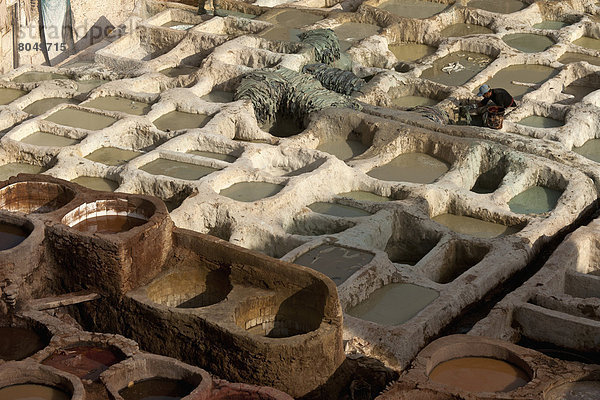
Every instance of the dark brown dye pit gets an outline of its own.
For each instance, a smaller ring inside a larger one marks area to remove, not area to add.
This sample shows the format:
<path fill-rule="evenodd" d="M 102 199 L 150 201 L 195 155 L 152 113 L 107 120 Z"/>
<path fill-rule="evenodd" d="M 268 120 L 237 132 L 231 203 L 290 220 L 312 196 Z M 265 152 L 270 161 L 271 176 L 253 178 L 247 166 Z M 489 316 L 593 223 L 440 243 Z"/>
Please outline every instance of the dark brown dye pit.
<path fill-rule="evenodd" d="M 25 240 L 29 236 L 29 232 L 23 228 L 15 225 L 0 222 L 0 251 L 10 249 L 16 246 Z"/>
<path fill-rule="evenodd" d="M 43 361 L 42 363 L 72 374 L 80 378 L 95 381 L 99 378 L 100 374 L 106 370 L 112 365 L 120 361 L 124 358 L 109 349 L 100 347 L 88 346 L 79 346 L 71 348 L 59 350 Z"/>
<path fill-rule="evenodd" d="M 4 327 L 0 327 L 0 359 L 7 361 L 17 360 L 21 360 L 34 354 L 45 347 L 47 343 L 34 331 L 26 328 Z"/>
<path fill-rule="evenodd" d="M 0 399 L 5 400 L 67 400 L 71 398 L 71 396 L 59 389 L 49 386 L 37 384 L 20 384 L 2 388 L 0 391 Z"/>
<path fill-rule="evenodd" d="M 139 218 L 129 216 L 115 215 L 106 215 L 104 216 L 88 218 L 80 222 L 73 226 L 74 229 L 87 233 L 115 233 L 124 232 L 135 227 L 142 225 L 147 222 L 146 220 Z"/>
<path fill-rule="evenodd" d="M 123 389 L 118 393 L 126 400 L 178 400 L 188 395 L 195 388 L 194 385 L 184 381 L 164 378 L 154 378 L 136 382 L 133 386 Z"/>

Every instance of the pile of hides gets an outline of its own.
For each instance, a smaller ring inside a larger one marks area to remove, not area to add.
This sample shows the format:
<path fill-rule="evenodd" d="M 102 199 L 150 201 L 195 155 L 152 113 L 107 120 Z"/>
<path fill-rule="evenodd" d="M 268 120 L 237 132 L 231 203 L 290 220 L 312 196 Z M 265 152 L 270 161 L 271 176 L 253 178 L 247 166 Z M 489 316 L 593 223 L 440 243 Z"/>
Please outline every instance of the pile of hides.
<path fill-rule="evenodd" d="M 365 80 L 358 77 L 350 71 L 346 71 L 326 65 L 322 63 L 317 63 L 315 64 L 310 64 L 303 67 L 303 72 L 311 74 L 326 88 L 342 94 L 350 95 L 352 92 L 360 90 L 366 83 Z"/>
<path fill-rule="evenodd" d="M 317 29 L 300 33 L 298 36 L 304 48 L 308 47 L 314 49 L 315 61 L 328 64 L 333 62 L 339 59 L 341 54 L 340 51 L 339 42 L 337 37 L 333 30 L 329 29 Z"/>

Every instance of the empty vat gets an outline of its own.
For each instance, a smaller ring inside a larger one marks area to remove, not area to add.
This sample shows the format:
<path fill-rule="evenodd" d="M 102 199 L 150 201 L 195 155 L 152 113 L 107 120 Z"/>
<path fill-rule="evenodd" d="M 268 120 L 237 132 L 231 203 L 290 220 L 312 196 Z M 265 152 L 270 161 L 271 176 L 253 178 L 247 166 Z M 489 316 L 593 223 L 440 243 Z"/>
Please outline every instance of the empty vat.
<path fill-rule="evenodd" d="M 43 182 L 28 181 L 24 182 L 17 182 L 6 186 L 0 189 L 0 208 L 6 210 L 27 213 L 47 213 L 58 209 L 70 202 L 74 198 L 75 194 L 72 190 L 65 186 L 48 182 Z"/>
<path fill-rule="evenodd" d="M 584 381 L 570 382 L 562 384 L 549 390 L 544 397 L 544 400 L 595 400 L 600 392 L 600 381 L 582 380 Z"/>
<path fill-rule="evenodd" d="M 178 400 L 190 394 L 195 387 L 195 386 L 183 380 L 178 380 L 166 378 L 157 378 L 159 377 L 138 381 L 132 385 L 120 390 L 119 395 L 125 400 Z"/>
<path fill-rule="evenodd" d="M 65 108 L 53 113 L 44 119 L 62 125 L 90 130 L 98 130 L 103 129 L 111 125 L 117 121 L 117 119 L 112 117 L 72 108 Z"/>
<path fill-rule="evenodd" d="M 83 379 L 94 381 L 98 380 L 101 373 L 108 369 L 112 365 L 126 358 L 119 350 L 89 344 L 91 345 L 81 345 L 62 349 L 54 353 L 41 362 L 42 364 L 50 366 L 69 373 Z"/>
<path fill-rule="evenodd" d="M 17 327 L 0 327 L 0 360 L 10 361 L 17 360 L 21 360 L 30 356 L 43 349 L 48 344 L 48 340 L 44 338 L 33 329 Z M 2 226 L 0 223 L 0 239 L 2 236 Z"/>
<path fill-rule="evenodd" d="M 413 218 L 399 222 L 395 222 L 393 232 L 386 245 L 385 251 L 390 261 L 394 263 L 410 265 L 415 265 L 432 250 L 435 248 L 440 239 L 440 235 L 426 232 L 422 232 L 418 230 L 406 230 L 417 222 Z"/>
<path fill-rule="evenodd" d="M 185 180 L 197 180 L 219 169 L 189 163 L 159 158 L 142 166 L 140 169 L 154 175 L 163 175 Z"/>
<path fill-rule="evenodd" d="M 424 153 L 406 153 L 398 156 L 385 165 L 373 169 L 366 174 L 377 179 L 389 181 L 397 181 L 419 183 L 431 183 L 449 170 L 449 164 L 436 158 Z"/>
<path fill-rule="evenodd" d="M 286 114 L 277 113 L 274 119 L 263 124 L 260 127 L 262 130 L 267 132 L 274 136 L 279 137 L 289 137 L 301 133 L 304 129 L 299 122 L 292 117 Z"/>
<path fill-rule="evenodd" d="M 159 72 L 164 75 L 173 78 L 175 78 L 182 75 L 188 75 L 193 73 L 197 71 L 199 67 L 184 65 L 179 65 L 181 66 L 172 67 L 161 70 Z"/>
<path fill-rule="evenodd" d="M 583 47 L 595 50 L 600 50 L 600 39 L 598 39 L 586 36 L 583 36 L 578 39 L 574 41 L 573 40 L 573 44 Z"/>
<path fill-rule="evenodd" d="M 0 389 L 0 398 L 4 399 L 19 400 L 71 400 L 71 395 L 57 388 L 45 385 L 29 383 L 26 384 L 21 384 L 9 386 Z"/>
<path fill-rule="evenodd" d="M 374 254 L 362 250 L 352 249 L 334 245 L 323 244 L 303 254 L 293 261 L 294 263 L 308 267 L 318 271 L 326 275 L 333 280 L 336 285 L 340 285 L 361 268 L 373 260 Z"/>
<path fill-rule="evenodd" d="M 408 95 L 406 96 L 396 97 L 392 98 L 392 104 L 396 107 L 402 108 L 420 106 L 428 106 L 437 104 L 439 100 L 431 99 L 432 98 L 416 95 Z"/>
<path fill-rule="evenodd" d="M 323 214 L 340 217 L 358 217 L 371 215 L 371 213 L 361 209 L 354 207 L 333 203 L 320 202 L 316 202 L 306 206 L 311 210 L 318 213 Z"/>
<path fill-rule="evenodd" d="M 477 264 L 486 256 L 489 251 L 489 247 L 461 241 L 451 241 L 446 248 L 443 258 L 443 262 L 439 263 L 436 267 L 429 275 L 430 279 L 438 283 L 443 284 L 450 283 Z"/>
<path fill-rule="evenodd" d="M 27 238 L 32 231 L 23 226 L 16 225 L 9 223 L 0 221 L 0 251 L 7 250 L 17 246 Z"/>
<path fill-rule="evenodd" d="M 22 139 L 21 138 L 21 142 L 38 146 L 61 147 L 71 146 L 80 142 L 80 139 L 73 139 L 65 136 L 57 135 L 45 132 L 38 131 L 31 134 Z"/>
<path fill-rule="evenodd" d="M 264 182 L 241 182 L 233 185 L 220 191 L 220 195 L 230 198 L 237 201 L 246 202 L 251 202 L 273 196 L 283 189 L 283 185 Z"/>
<path fill-rule="evenodd" d="M 514 84 L 513 82 L 532 83 L 540 84 L 554 76 L 558 73 L 557 69 L 541 65 L 523 65 L 513 65 L 505 68 L 497 72 L 491 79 L 486 82 L 491 88 L 505 88 L 516 100 L 521 99 L 524 94 L 535 89 L 528 86 Z"/>
<path fill-rule="evenodd" d="M 24 83 L 35 82 L 47 80 L 64 79 L 69 79 L 69 77 L 65 75 L 47 72 L 38 72 L 32 71 L 30 72 L 26 72 L 12 79 L 13 82 Z"/>
<path fill-rule="evenodd" d="M 594 65 L 600 66 L 600 59 L 599 57 L 583 54 L 570 52 L 566 52 L 560 57 L 559 57 L 558 61 L 564 64 L 573 63 L 584 61 Z"/>
<path fill-rule="evenodd" d="M 178 111 L 171 111 L 152 122 L 159 129 L 165 131 L 173 131 L 185 129 L 190 129 L 201 128 L 207 123 L 210 118 L 208 115 L 202 114 L 195 114 Z"/>
<path fill-rule="evenodd" d="M 573 96 L 573 101 L 581 101 L 584 97 L 600 88 L 597 86 L 590 86 L 592 85 L 586 86 L 584 82 L 580 83 L 575 81 L 563 89 L 562 93 L 568 94 Z"/>
<path fill-rule="evenodd" d="M 153 281 L 146 289 L 146 294 L 151 301 L 170 307 L 183 308 L 198 308 L 218 303 L 224 300 L 230 292 L 232 287 L 229 277 L 230 273 L 230 268 L 222 268 L 213 270 L 209 270 L 201 268 L 183 268 L 171 271 Z"/>
<path fill-rule="evenodd" d="M 16 162 L 8 163 L 0 166 L 0 180 L 5 180 L 20 173 L 37 174 L 43 172 L 45 168 L 41 166 L 34 165 L 26 163 Z"/>
<path fill-rule="evenodd" d="M 568 23 L 562 21 L 552 20 L 544 20 L 543 22 L 537 23 L 532 26 L 533 28 L 540 29 L 557 30 L 569 25 Z"/>
<path fill-rule="evenodd" d="M 470 35 L 474 35 L 489 34 L 494 33 L 492 30 L 486 27 L 479 25 L 464 23 L 458 23 L 449 26 L 443 29 L 439 34 L 443 37 L 460 37 Z"/>
<path fill-rule="evenodd" d="M 235 93 L 218 90 L 212 90 L 211 92 L 201 97 L 201 99 L 211 102 L 220 103 L 225 103 L 232 102 L 234 98 L 234 94 Z"/>
<path fill-rule="evenodd" d="M 133 159 L 144 153 L 139 151 L 123 149 L 114 147 L 102 147 L 84 157 L 95 162 L 99 162 L 107 165 L 114 166 L 120 165 L 124 164 Z"/>
<path fill-rule="evenodd" d="M 333 137 L 335 138 L 330 138 L 326 141 L 320 143 L 316 149 L 333 155 L 339 159 L 345 161 L 349 160 L 365 152 L 370 146 L 364 144 L 359 140 L 348 139 L 339 137 Z"/>
<path fill-rule="evenodd" d="M 471 190 L 476 193 L 482 194 L 486 194 L 494 192 L 500 185 L 503 179 L 506 174 L 505 168 L 501 165 L 493 167 L 486 171 L 481 173 L 476 180 Z"/>
<path fill-rule="evenodd" d="M 35 116 L 41 115 L 51 109 L 60 104 L 78 104 L 79 102 L 73 99 L 67 98 L 45 98 L 37 101 L 24 108 L 23 111 Z"/>
<path fill-rule="evenodd" d="M 515 12 L 524 9 L 528 5 L 522 1 L 516 0 L 472 0 L 468 2 L 468 7 L 476 8 L 492 12 L 506 14 Z"/>
<path fill-rule="evenodd" d="M 436 82 L 450 86 L 458 86 L 462 85 L 471 79 L 485 68 L 493 59 L 485 54 L 478 53 L 466 52 L 461 52 L 452 53 L 433 62 L 433 66 L 422 73 L 421 77 Z M 449 66 L 454 63 L 460 63 L 464 69 L 448 73 L 441 69 Z"/>
<path fill-rule="evenodd" d="M 556 205 L 562 193 L 562 191 L 552 189 L 540 186 L 534 186 L 513 197 L 508 203 L 510 210 L 515 213 L 524 214 L 538 214 L 551 211 Z"/>
<path fill-rule="evenodd" d="M 600 162 L 600 139 L 591 139 L 584 143 L 584 145 L 580 147 L 575 147 L 571 150 L 583 156 L 596 162 Z"/>
<path fill-rule="evenodd" d="M 192 154 L 200 156 L 219 160 L 231 163 L 238 159 L 237 158 L 237 157 L 231 155 L 207 151 L 202 151 L 192 150 L 187 153 Z"/>
<path fill-rule="evenodd" d="M 443 362 L 439 364 L 430 372 L 429 377 L 432 381 L 459 388 L 463 390 L 474 392 L 508 392 L 525 385 L 530 379 L 527 373 L 520 368 L 505 361 L 495 359 L 486 357 L 463 357 Z"/>
<path fill-rule="evenodd" d="M 437 50 L 435 47 L 424 44 L 414 43 L 400 43 L 402 44 L 390 45 L 388 46 L 389 50 L 394 54 L 399 61 L 409 62 L 413 62 L 418 60 L 428 55 L 434 54 Z"/>
<path fill-rule="evenodd" d="M 398 16 L 408 18 L 416 18 L 421 19 L 430 17 L 441 12 L 447 8 L 448 4 L 430 1 L 412 0 L 389 0 L 382 3 L 377 7 Z"/>
<path fill-rule="evenodd" d="M 552 118 L 534 115 L 524 118 L 517 122 L 518 124 L 538 128 L 552 128 L 559 127 L 564 125 L 563 121 L 556 120 Z"/>
<path fill-rule="evenodd" d="M 151 105 L 147 103 L 119 97 L 105 96 L 107 97 L 99 97 L 85 103 L 84 106 L 87 107 L 111 111 L 117 111 L 138 116 L 147 114 L 151 109 Z"/>
<path fill-rule="evenodd" d="M 340 193 L 335 196 L 349 198 L 360 201 L 379 202 L 385 202 L 393 200 L 388 197 L 381 196 L 371 192 L 363 191 L 352 191 L 350 192 Z"/>
<path fill-rule="evenodd" d="M 555 43 L 552 39 L 546 36 L 542 35 L 523 33 L 507 34 L 501 39 L 510 46 L 523 52 L 529 53 L 542 52 L 554 45 Z"/>
<path fill-rule="evenodd" d="M 79 176 L 71 181 L 87 188 L 99 191 L 106 191 L 113 192 L 119 187 L 119 183 L 113 180 L 105 178 L 98 177 L 84 176 Z"/>
<path fill-rule="evenodd" d="M 501 224 L 485 221 L 475 218 L 464 216 L 451 214 L 441 214 L 431 219 L 441 224 L 456 232 L 482 238 L 490 238 L 512 234 L 517 232 L 520 229 L 510 226 L 506 226 Z"/>
<path fill-rule="evenodd" d="M 5 105 L 10 103 L 20 97 L 28 93 L 24 91 L 16 89 L 6 88 L 0 88 L 0 105 Z"/>
<path fill-rule="evenodd" d="M 368 37 L 378 34 L 381 28 L 377 25 L 352 22 L 346 22 L 333 29 L 340 42 L 340 47 L 341 51 L 346 51 L 354 44 Z"/>
<path fill-rule="evenodd" d="M 399 325 L 409 320 L 439 296 L 438 292 L 432 289 L 412 284 L 402 283 L 391 283 L 376 290 L 368 296 L 368 298 L 357 305 L 346 310 L 346 313 L 357 318 L 377 323 L 382 325 L 389 326 Z"/>

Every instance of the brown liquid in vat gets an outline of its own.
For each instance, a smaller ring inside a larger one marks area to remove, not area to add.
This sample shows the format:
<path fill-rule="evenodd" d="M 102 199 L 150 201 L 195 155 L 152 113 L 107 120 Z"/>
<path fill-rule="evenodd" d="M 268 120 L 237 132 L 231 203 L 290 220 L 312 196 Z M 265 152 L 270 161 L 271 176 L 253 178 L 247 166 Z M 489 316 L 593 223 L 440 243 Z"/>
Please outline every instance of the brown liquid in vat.
<path fill-rule="evenodd" d="M 88 218 L 74 225 L 73 228 L 82 232 L 90 233 L 115 233 L 124 232 L 147 222 L 146 220 L 136 217 L 117 215 L 106 215 L 104 216 Z"/>

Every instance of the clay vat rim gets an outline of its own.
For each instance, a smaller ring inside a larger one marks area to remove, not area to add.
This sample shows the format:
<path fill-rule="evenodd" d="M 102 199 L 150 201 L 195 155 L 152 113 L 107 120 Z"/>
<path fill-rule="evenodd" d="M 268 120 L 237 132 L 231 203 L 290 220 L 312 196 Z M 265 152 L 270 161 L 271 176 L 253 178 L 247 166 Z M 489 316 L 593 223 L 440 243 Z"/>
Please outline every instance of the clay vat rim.
<path fill-rule="evenodd" d="M 0 209 L 0 224 L 12 225 L 23 229 L 27 234 L 21 242 L 14 246 L 0 251 L 0 255 L 5 254 L 9 254 L 9 252 L 18 252 L 23 249 L 35 240 L 37 235 L 34 233 L 41 233 L 43 240 L 43 228 L 38 226 L 40 222 L 30 219 L 28 216 L 16 214 L 16 213 L 8 210 Z"/>
<path fill-rule="evenodd" d="M 35 185 L 39 185 L 49 187 L 58 187 L 62 189 L 63 193 L 67 193 L 70 198 L 69 200 L 60 206 L 51 210 L 43 212 L 31 211 L 25 215 L 34 214 L 48 214 L 53 213 L 65 207 L 74 201 L 78 194 L 78 192 L 73 188 L 58 182 L 54 182 L 49 180 L 31 180 L 27 179 L 25 180 L 20 180 L 12 182 L 9 181 L 6 185 L 0 187 L 0 198 L 4 193 L 4 192 L 10 188 L 17 188 L 21 186 Z M 0 209 L 11 212 L 16 212 L 5 208 Z"/>
<path fill-rule="evenodd" d="M 55 336 L 49 326 L 42 322 L 32 318 L 23 316 L 18 316 L 11 321 L 4 319 L 0 319 L 0 327 L 4 328 L 8 327 L 13 328 L 22 328 L 34 331 L 44 344 L 44 346 L 32 354 L 20 360 L 4 360 L 0 359 L 0 364 L 11 362 L 20 362 L 30 358 L 34 358 L 38 355 L 51 348 L 53 340 L 55 340 Z"/>
<path fill-rule="evenodd" d="M 4 371 L 0 371 L 0 389 L 11 386 L 26 384 L 36 384 L 48 386 L 61 390 L 68 395 L 70 400 L 83 400 L 85 395 L 85 391 L 81 380 L 75 376 L 54 368 L 40 364 L 23 361 L 14 361 L 3 364 Z M 21 372 L 16 375 L 15 372 Z"/>

